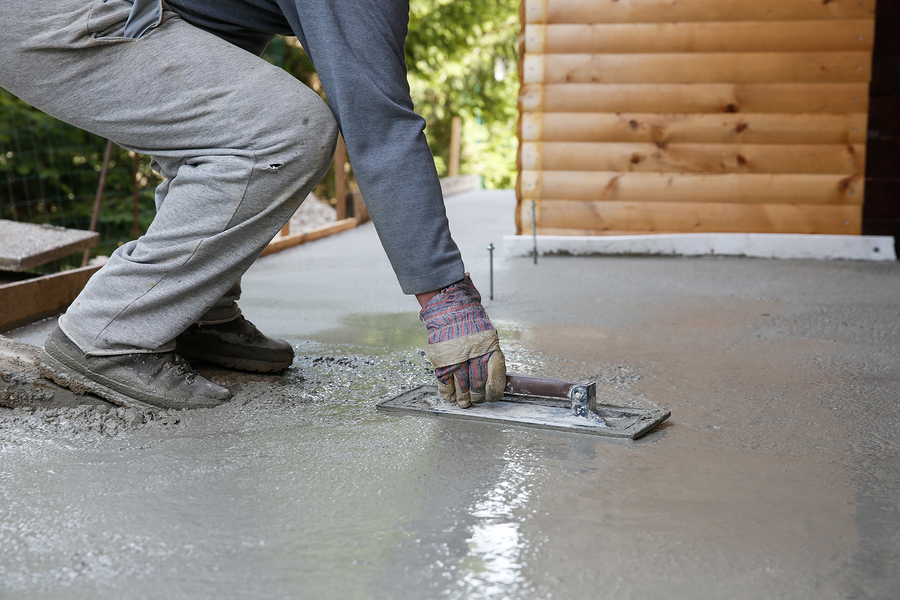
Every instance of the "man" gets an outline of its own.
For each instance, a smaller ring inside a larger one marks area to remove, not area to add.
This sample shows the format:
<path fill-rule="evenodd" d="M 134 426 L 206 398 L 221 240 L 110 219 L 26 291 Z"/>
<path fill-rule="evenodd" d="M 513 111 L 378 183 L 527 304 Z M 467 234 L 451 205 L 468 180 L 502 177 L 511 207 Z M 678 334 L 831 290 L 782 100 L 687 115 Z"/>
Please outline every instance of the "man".
<path fill-rule="evenodd" d="M 0 85 L 42 110 L 153 158 L 154 167 L 165 177 L 156 194 L 157 216 L 145 235 L 120 247 L 75 300 L 44 345 L 42 365 L 48 377 L 79 390 L 91 391 L 118 404 L 180 409 L 214 406 L 230 398 L 230 392 L 196 374 L 182 356 L 246 370 L 278 371 L 290 364 L 294 354 L 288 343 L 266 337 L 241 316 L 237 303 L 240 277 L 323 176 L 331 160 L 338 128 L 342 130 L 360 188 L 403 292 L 417 297 L 429 335 L 429 350 L 443 397 L 462 406 L 499 398 L 505 384 L 505 366 L 498 340 L 449 232 L 437 175 L 423 133 L 424 121 L 414 112 L 407 85 L 403 49 L 408 23 L 408 4 L 398 0 L 133 0 L 57 0 L 47 3 L 6 0 L 0 6 Z M 288 74 L 257 57 L 275 34 L 296 34 L 316 66 L 330 105 Z"/>

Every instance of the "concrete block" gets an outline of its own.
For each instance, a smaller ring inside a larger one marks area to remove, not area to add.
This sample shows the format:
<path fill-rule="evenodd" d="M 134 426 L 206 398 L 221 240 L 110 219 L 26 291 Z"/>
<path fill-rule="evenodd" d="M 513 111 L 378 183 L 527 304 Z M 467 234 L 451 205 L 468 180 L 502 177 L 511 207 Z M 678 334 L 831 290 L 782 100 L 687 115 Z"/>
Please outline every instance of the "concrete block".
<path fill-rule="evenodd" d="M 24 271 L 93 247 L 98 243 L 99 235 L 95 232 L 70 229 L 48 225 L 42 225 L 4 220 L 0 220 L 0 269 L 10 271 Z"/>

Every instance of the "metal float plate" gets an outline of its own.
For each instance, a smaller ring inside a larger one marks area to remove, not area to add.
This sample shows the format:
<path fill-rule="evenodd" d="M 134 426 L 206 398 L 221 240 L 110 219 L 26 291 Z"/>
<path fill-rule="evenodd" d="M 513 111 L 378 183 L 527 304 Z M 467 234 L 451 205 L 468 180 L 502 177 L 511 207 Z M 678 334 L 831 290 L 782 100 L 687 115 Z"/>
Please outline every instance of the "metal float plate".
<path fill-rule="evenodd" d="M 555 399 L 533 396 L 506 396 L 498 402 L 480 404 L 467 409 L 462 409 L 443 400 L 439 395 L 435 386 L 423 385 L 375 405 L 379 411 L 406 413 L 517 425 L 619 438 L 636 439 L 651 431 L 670 417 L 670 411 L 657 409 L 646 409 L 597 404 L 597 413 L 605 419 L 609 426 L 596 426 L 585 419 L 573 416 L 571 409 Z"/>

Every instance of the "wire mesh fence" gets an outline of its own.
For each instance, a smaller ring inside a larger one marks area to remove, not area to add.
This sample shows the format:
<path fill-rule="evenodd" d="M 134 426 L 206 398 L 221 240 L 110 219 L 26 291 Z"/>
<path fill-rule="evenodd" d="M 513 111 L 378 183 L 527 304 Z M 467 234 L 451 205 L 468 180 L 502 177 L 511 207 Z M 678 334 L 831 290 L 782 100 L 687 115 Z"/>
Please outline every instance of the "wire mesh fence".
<path fill-rule="evenodd" d="M 102 138 L 66 124 L 33 108 L 0 88 L 0 218 L 4 219 L 82 229 L 89 229 L 107 142 Z M 119 245 L 135 237 L 135 206 L 138 233 L 146 229 L 154 215 L 154 189 L 160 178 L 150 169 L 150 160 L 113 145 L 96 228 L 100 235 L 100 244 L 93 250 L 94 254 L 109 254 Z M 77 256 L 41 268 L 41 272 L 51 272 L 65 266 L 80 264 L 81 257 Z"/>

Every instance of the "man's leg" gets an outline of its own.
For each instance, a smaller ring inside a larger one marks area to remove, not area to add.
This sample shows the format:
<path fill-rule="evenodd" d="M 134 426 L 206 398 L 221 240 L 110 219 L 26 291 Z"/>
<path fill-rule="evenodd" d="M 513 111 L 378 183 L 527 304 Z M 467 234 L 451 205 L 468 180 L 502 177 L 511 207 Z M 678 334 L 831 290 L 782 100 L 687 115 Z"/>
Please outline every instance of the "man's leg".
<path fill-rule="evenodd" d="M 186 19 L 252 51 L 261 51 L 266 38 L 253 32 L 274 33 L 294 32 L 312 59 L 332 109 L 340 125 L 359 186 L 381 240 L 404 292 L 412 294 L 439 290 L 463 278 L 464 269 L 460 254 L 449 232 L 438 176 L 423 130 L 426 122 L 415 113 L 407 85 L 404 47 L 409 15 L 409 0 L 219 0 L 215 3 L 201 0 L 170 0 L 172 7 Z"/>
<path fill-rule="evenodd" d="M 333 152 L 336 129 L 330 112 L 317 96 L 286 73 L 247 52 L 194 28 L 167 10 L 160 25 L 136 40 L 121 37 L 131 5 L 121 0 L 63 0 L 35 5 L 24 0 L 5 0 L 0 9 L 0 20 L 6 24 L 0 51 L 0 85 L 47 112 L 136 151 L 153 155 L 167 180 L 165 198 L 146 235 L 119 248 L 60 320 L 63 332 L 89 357 L 165 352 L 174 348 L 174 337 L 196 321 L 232 287 L 326 171 Z"/>
<path fill-rule="evenodd" d="M 280 372 L 289 367 L 293 361 L 295 351 L 287 341 L 266 336 L 244 318 L 237 303 L 241 295 L 241 288 L 239 280 L 197 320 L 176 338 L 176 353 L 192 362 L 202 361 L 227 368 L 258 372 Z M 165 179 L 156 189 L 156 206 L 158 212 L 167 195 L 169 179 Z M 153 169 L 162 173 L 162 167 L 154 162 Z"/>

